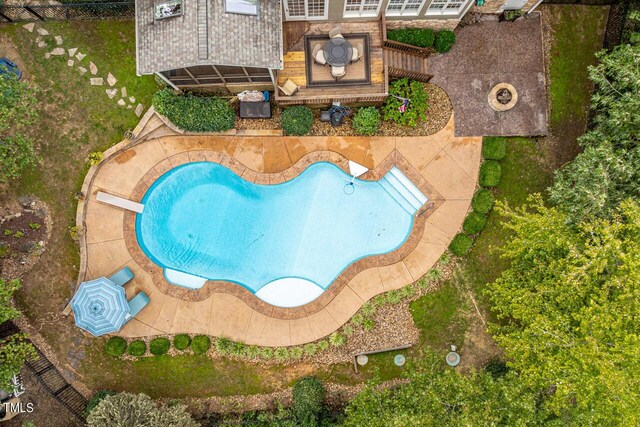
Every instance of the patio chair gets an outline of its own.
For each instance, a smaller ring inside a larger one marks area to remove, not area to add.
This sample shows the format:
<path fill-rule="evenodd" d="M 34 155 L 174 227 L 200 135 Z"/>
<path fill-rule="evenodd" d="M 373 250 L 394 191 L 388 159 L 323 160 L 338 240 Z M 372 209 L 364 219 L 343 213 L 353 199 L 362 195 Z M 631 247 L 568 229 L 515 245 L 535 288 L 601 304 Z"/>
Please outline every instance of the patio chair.
<path fill-rule="evenodd" d="M 316 44 L 314 48 L 313 47 L 312 55 L 314 62 L 320 65 L 325 66 L 327 63 L 324 54 L 323 49 L 321 44 Z"/>
<path fill-rule="evenodd" d="M 112 275 L 107 278 L 117 286 L 123 286 L 131 280 L 133 279 L 134 275 L 130 268 L 126 266 L 121 269 Z"/>
<path fill-rule="evenodd" d="M 144 291 L 141 291 L 135 296 L 130 300 L 128 302 L 129 308 L 129 312 L 126 317 L 126 321 L 128 321 L 135 317 L 145 307 L 149 304 L 150 300 Z"/>
<path fill-rule="evenodd" d="M 361 42 L 352 48 L 352 57 L 351 62 L 353 63 L 358 61 L 362 58 L 363 54 L 363 45 Z"/>
<path fill-rule="evenodd" d="M 338 37 L 343 38 L 343 36 L 341 32 L 341 27 L 339 26 L 337 26 L 335 27 L 329 31 L 329 36 L 330 38 L 334 38 Z"/>
<path fill-rule="evenodd" d="M 338 80 L 345 76 L 346 72 L 346 68 L 343 66 L 332 66 L 331 71 L 332 76 L 337 80 Z"/>
<path fill-rule="evenodd" d="M 283 86 L 279 86 L 279 88 L 285 95 L 290 96 L 291 96 L 296 93 L 299 87 L 292 81 L 288 79 L 284 84 Z"/>

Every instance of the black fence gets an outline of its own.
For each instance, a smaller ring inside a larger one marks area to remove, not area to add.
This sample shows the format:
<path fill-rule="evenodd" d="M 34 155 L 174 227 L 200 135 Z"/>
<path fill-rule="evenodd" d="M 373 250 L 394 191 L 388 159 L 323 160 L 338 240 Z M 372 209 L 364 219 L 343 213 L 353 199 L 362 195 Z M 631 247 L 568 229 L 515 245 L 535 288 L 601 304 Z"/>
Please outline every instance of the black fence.
<path fill-rule="evenodd" d="M 53 20 L 57 21 L 62 20 L 83 20 L 106 19 L 135 19 L 135 3 L 132 1 L 110 1 L 108 2 L 74 3 L 53 5 L 0 5 L 0 22 L 43 21 Z"/>

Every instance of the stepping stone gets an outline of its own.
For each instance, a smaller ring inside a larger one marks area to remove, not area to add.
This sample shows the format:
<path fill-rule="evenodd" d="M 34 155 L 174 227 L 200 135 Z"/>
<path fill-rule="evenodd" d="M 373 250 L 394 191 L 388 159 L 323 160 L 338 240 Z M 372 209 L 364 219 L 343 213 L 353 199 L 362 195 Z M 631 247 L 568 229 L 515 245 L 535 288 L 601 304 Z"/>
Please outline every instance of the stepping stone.
<path fill-rule="evenodd" d="M 46 54 L 45 52 L 45 59 L 49 59 L 51 56 L 51 54 L 47 52 Z"/>
<path fill-rule="evenodd" d="M 122 98 L 126 98 L 127 96 L 127 91 L 126 87 L 122 87 L 121 90 L 121 92 Z"/>
<path fill-rule="evenodd" d="M 91 85 L 98 86 L 99 86 L 103 85 L 104 79 L 100 77 L 98 78 L 91 78 L 90 81 Z"/>
<path fill-rule="evenodd" d="M 33 32 L 35 25 L 35 23 L 29 23 L 24 25 L 23 24 L 23 28 L 30 32 Z"/>
<path fill-rule="evenodd" d="M 76 59 L 77 57 L 78 61 L 82 61 L 86 56 L 86 54 L 83 54 L 79 52 L 76 55 Z"/>
<path fill-rule="evenodd" d="M 46 44 L 44 41 L 39 41 L 37 44 L 38 47 L 43 48 L 47 45 Z"/>
<path fill-rule="evenodd" d="M 58 48 L 54 48 L 51 52 L 51 55 L 60 56 L 65 54 L 65 50 L 63 48 L 57 47 Z"/>
<path fill-rule="evenodd" d="M 106 92 L 109 98 L 111 99 L 115 97 L 118 91 L 114 88 L 110 89 L 106 89 Z"/>
<path fill-rule="evenodd" d="M 96 75 L 98 71 L 98 69 L 96 65 L 92 62 L 90 62 L 89 65 L 89 69 L 92 75 Z"/>
<path fill-rule="evenodd" d="M 110 86 L 114 86 L 116 84 L 117 80 L 111 73 L 108 73 L 107 80 L 107 81 Z"/>
<path fill-rule="evenodd" d="M 140 117 L 142 115 L 143 111 L 143 105 L 139 103 L 136 108 L 135 111 L 136 116 Z"/>
<path fill-rule="evenodd" d="M 131 103 L 135 103 L 135 97 L 129 97 L 129 100 Z"/>
<path fill-rule="evenodd" d="M 39 33 L 42 37 L 43 36 L 49 35 L 49 32 L 43 28 L 39 28 L 37 29 L 38 35 Z"/>
<path fill-rule="evenodd" d="M 76 48 L 70 48 L 67 50 L 68 52 L 69 57 L 73 57 L 76 53 L 78 49 Z"/>
<path fill-rule="evenodd" d="M 128 106 L 127 104 L 127 109 L 132 109 L 133 107 L 130 103 Z"/>
<path fill-rule="evenodd" d="M 41 36 L 37 36 L 35 40 L 37 44 L 38 43 L 43 40 L 42 39 L 42 38 Z"/>
<path fill-rule="evenodd" d="M 81 75 L 84 75 L 88 70 L 86 68 L 82 67 L 78 67 L 78 70 Z"/>
<path fill-rule="evenodd" d="M 117 105 L 122 107 L 126 105 L 126 101 L 125 103 L 124 99 L 120 99 L 117 101 Z"/>
<path fill-rule="evenodd" d="M 57 45 L 61 45 L 63 42 L 63 40 L 61 36 L 55 36 L 55 40 Z"/>
<path fill-rule="evenodd" d="M 74 60 L 70 59 L 67 61 L 67 65 L 71 67 L 74 66 Z"/>

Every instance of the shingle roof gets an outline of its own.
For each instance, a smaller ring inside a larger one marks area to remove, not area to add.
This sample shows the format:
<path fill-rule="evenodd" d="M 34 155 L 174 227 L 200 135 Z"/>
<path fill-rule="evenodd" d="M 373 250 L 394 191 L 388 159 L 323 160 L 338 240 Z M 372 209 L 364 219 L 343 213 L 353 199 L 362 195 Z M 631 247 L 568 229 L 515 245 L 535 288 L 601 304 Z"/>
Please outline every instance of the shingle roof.
<path fill-rule="evenodd" d="M 183 8 L 184 12 L 182 16 L 154 21 L 153 14 L 154 0 L 136 0 L 136 40 L 137 70 L 139 74 L 147 74 L 198 65 L 231 65 L 252 67 L 281 68 L 282 64 L 281 41 L 282 21 L 280 0 L 258 0 L 258 16 L 225 13 L 224 0 L 183 0 Z"/>

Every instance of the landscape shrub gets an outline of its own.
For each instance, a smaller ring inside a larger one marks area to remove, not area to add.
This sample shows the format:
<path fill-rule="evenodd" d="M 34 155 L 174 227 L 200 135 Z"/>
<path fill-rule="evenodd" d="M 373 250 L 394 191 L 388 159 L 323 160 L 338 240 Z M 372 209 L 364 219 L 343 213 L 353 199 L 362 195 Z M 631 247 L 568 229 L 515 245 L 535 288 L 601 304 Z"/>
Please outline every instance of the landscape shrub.
<path fill-rule="evenodd" d="M 449 30 L 443 30 L 438 32 L 435 38 L 434 47 L 437 52 L 441 53 L 445 53 L 451 50 L 456 41 L 456 37 L 454 32 Z"/>
<path fill-rule="evenodd" d="M 480 168 L 479 177 L 479 182 L 481 186 L 486 187 L 494 187 L 498 185 L 500 181 L 501 175 L 501 167 L 498 161 L 492 160 L 488 160 L 483 162 Z"/>
<path fill-rule="evenodd" d="M 165 116 L 181 129 L 189 131 L 200 132 L 220 132 L 228 130 L 234 127 L 235 116 L 235 112 L 225 100 L 214 97 L 195 96 L 189 93 L 182 95 L 177 95 L 167 88 L 159 91 L 154 95 L 152 103 L 156 111 Z"/>
<path fill-rule="evenodd" d="M 396 29 L 388 30 L 387 35 L 387 40 L 392 40 L 411 45 L 424 48 L 428 48 L 433 46 L 435 39 L 435 35 L 434 31 L 430 29 L 414 28 L 403 28 L 401 29 Z"/>
<path fill-rule="evenodd" d="M 393 121 L 398 125 L 415 127 L 424 119 L 428 106 L 427 102 L 428 96 L 424 88 L 424 84 L 420 82 L 411 80 L 404 78 L 391 83 L 389 90 L 390 95 L 396 95 L 387 97 L 383 109 L 384 119 Z M 405 98 L 411 100 L 403 112 L 403 101 L 394 96 Z"/>
<path fill-rule="evenodd" d="M 487 137 L 483 139 L 482 151 L 482 155 L 484 159 L 491 160 L 502 160 L 506 156 L 507 142 L 506 138 L 496 137 Z"/>
<path fill-rule="evenodd" d="M 169 339 L 162 337 L 153 339 L 150 343 L 150 351 L 152 355 L 158 356 L 163 355 L 167 353 L 170 347 L 170 343 Z"/>
<path fill-rule="evenodd" d="M 374 329 L 376 325 L 375 320 L 374 320 L 370 318 L 366 318 L 368 319 L 364 319 L 362 323 L 362 326 L 365 331 L 370 331 Z"/>
<path fill-rule="evenodd" d="M 127 342 L 123 338 L 119 337 L 112 337 L 106 342 L 105 350 L 107 354 L 113 356 L 118 357 L 125 353 L 127 346 Z"/>
<path fill-rule="evenodd" d="M 324 340 L 317 342 L 317 347 L 319 351 L 324 351 L 328 349 L 329 347 L 329 341 L 325 340 Z"/>
<path fill-rule="evenodd" d="M 303 357 L 304 353 L 304 349 L 301 347 L 292 347 L 290 351 L 290 357 L 293 359 L 300 359 Z"/>
<path fill-rule="evenodd" d="M 470 235 L 477 234 L 485 228 L 487 220 L 483 214 L 473 211 L 468 214 L 463 223 L 463 230 Z"/>
<path fill-rule="evenodd" d="M 308 107 L 302 106 L 293 106 L 295 107 L 290 107 L 284 110 L 281 117 L 283 131 L 287 135 L 301 136 L 306 135 L 310 132 L 314 119 L 313 112 Z"/>
<path fill-rule="evenodd" d="M 193 352 L 197 355 L 201 355 L 206 354 L 209 350 L 211 343 L 209 336 L 203 335 L 198 335 L 193 338 L 191 343 L 191 347 Z"/>
<path fill-rule="evenodd" d="M 329 341 L 332 346 L 336 347 L 340 347 L 346 343 L 346 337 L 338 332 L 337 331 L 332 333 L 329 337 Z"/>
<path fill-rule="evenodd" d="M 83 412 L 86 418 L 89 414 L 104 398 L 108 396 L 115 395 L 117 392 L 110 390 L 100 390 L 95 393 L 92 396 L 88 401 Z"/>
<path fill-rule="evenodd" d="M 463 233 L 458 233 L 454 238 L 450 244 L 449 248 L 454 255 L 458 256 L 462 256 L 466 254 L 470 249 L 473 243 L 473 241 L 470 237 Z"/>
<path fill-rule="evenodd" d="M 173 338 L 173 342 L 174 348 L 181 351 L 187 349 L 191 343 L 191 339 L 188 334 L 178 334 Z"/>
<path fill-rule="evenodd" d="M 474 211 L 483 214 L 487 214 L 493 208 L 494 202 L 494 197 L 491 191 L 484 189 L 480 189 L 474 194 L 472 201 L 472 206 Z"/>
<path fill-rule="evenodd" d="M 304 346 L 305 355 L 312 356 L 316 354 L 318 350 L 318 346 L 314 343 L 309 343 Z"/>
<path fill-rule="evenodd" d="M 358 135 L 362 135 L 369 136 L 374 135 L 378 132 L 381 122 L 381 116 L 376 107 L 371 106 L 371 107 L 360 108 L 354 116 L 352 123 L 353 128 Z"/>
<path fill-rule="evenodd" d="M 128 349 L 128 353 L 129 355 L 138 357 L 143 356 L 146 352 L 146 344 L 144 341 L 140 340 L 136 340 L 129 344 Z"/>
<path fill-rule="evenodd" d="M 318 419 L 324 408 L 324 396 L 325 390 L 321 381 L 314 377 L 304 377 L 293 385 L 293 393 L 292 411 L 299 425 L 308 426 L 312 426 L 317 425 Z"/>
<path fill-rule="evenodd" d="M 288 359 L 290 355 L 288 348 L 284 347 L 279 347 L 274 350 L 274 351 L 273 355 L 276 360 L 283 361 Z"/>

